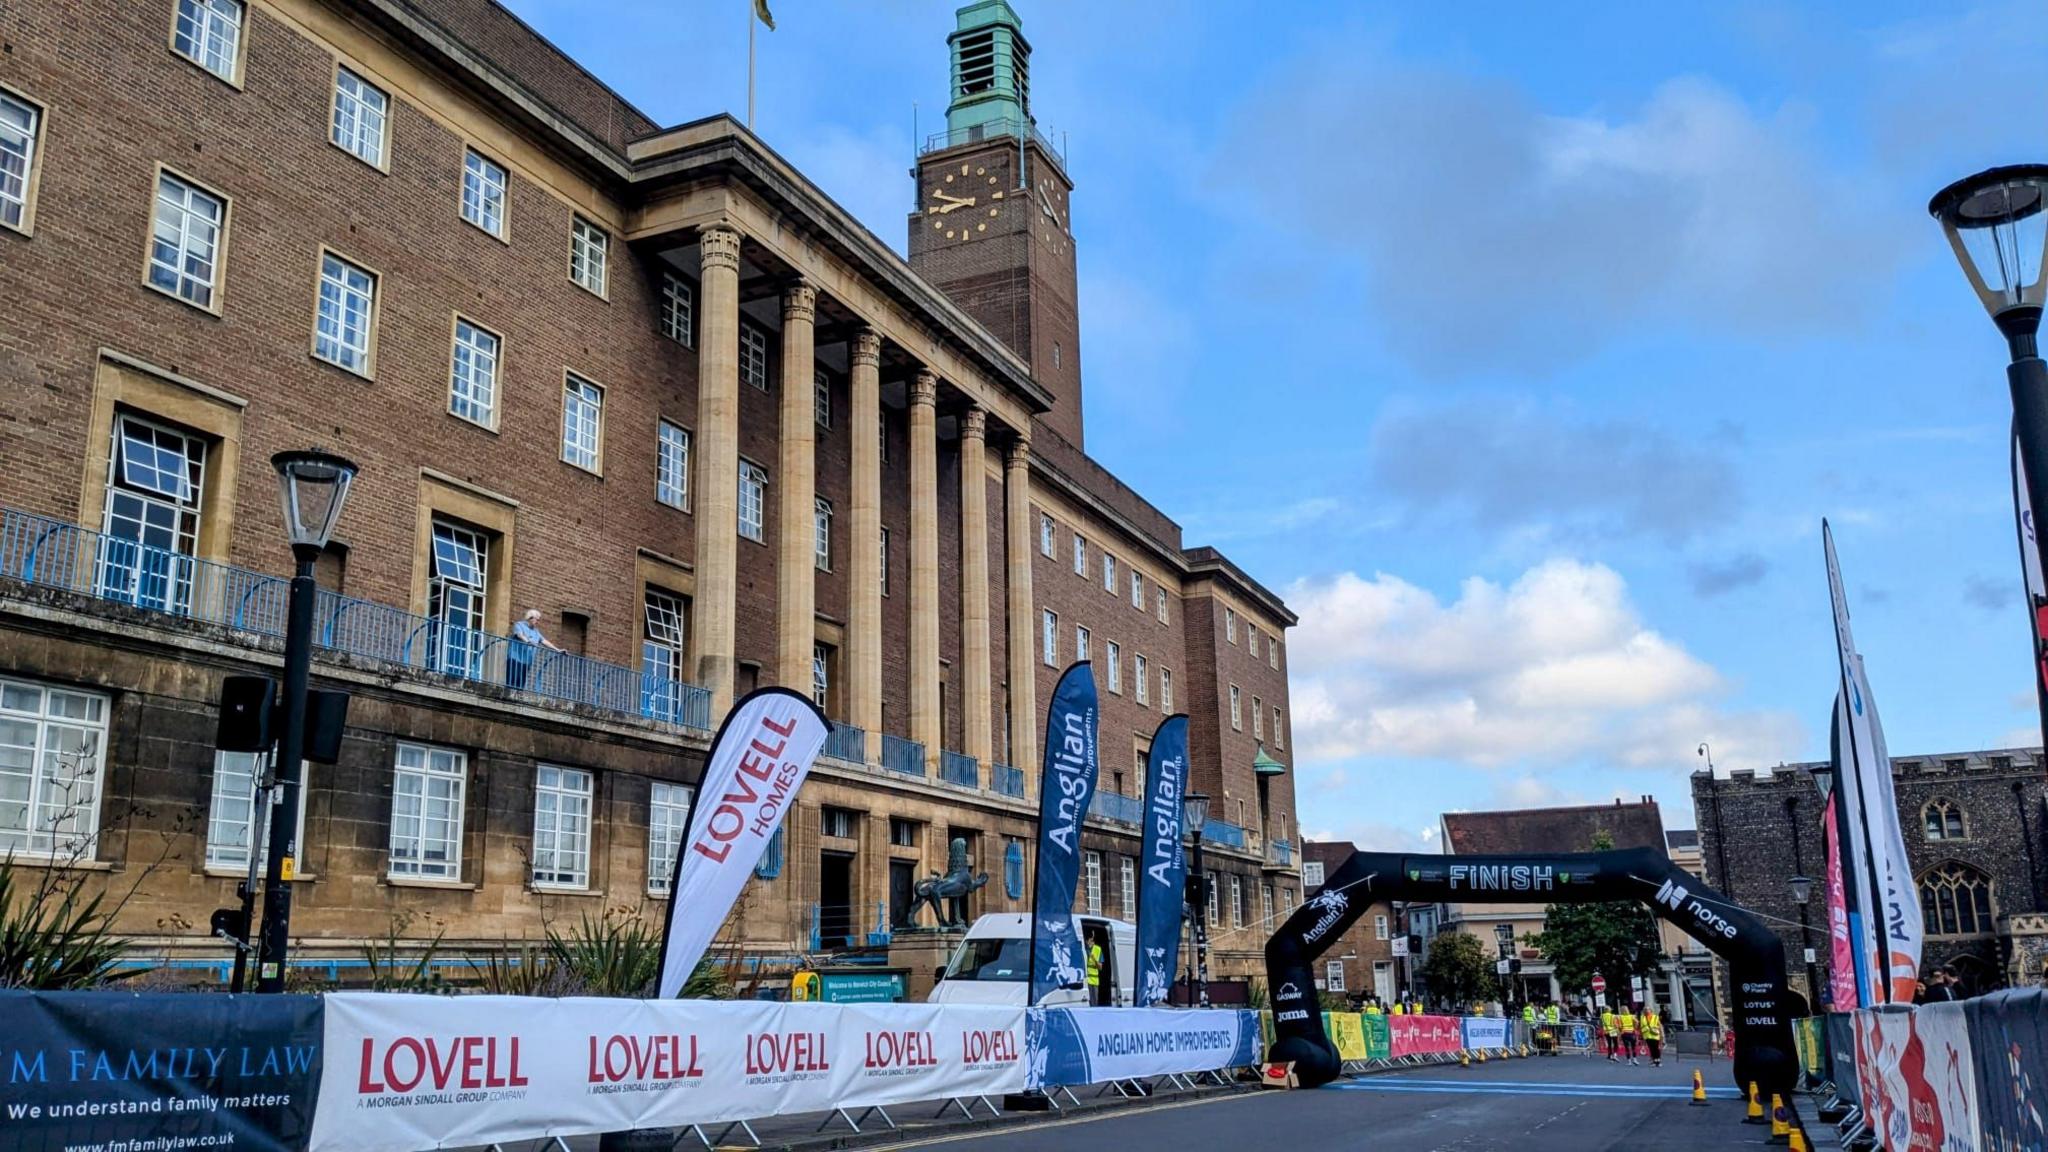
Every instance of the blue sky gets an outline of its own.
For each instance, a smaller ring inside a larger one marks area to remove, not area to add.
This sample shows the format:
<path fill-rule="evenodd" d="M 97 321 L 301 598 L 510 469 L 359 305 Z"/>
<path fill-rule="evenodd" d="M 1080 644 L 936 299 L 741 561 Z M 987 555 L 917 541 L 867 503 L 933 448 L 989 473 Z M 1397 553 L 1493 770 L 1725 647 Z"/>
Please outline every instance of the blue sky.
<path fill-rule="evenodd" d="M 1068 143 L 1080 272 L 1089 450 L 1185 525 L 1189 542 L 1218 544 L 1302 614 L 1290 644 L 1299 807 L 1304 830 L 1386 848 L 1427 846 L 1440 811 L 1657 795 L 1673 828 L 1692 824 L 1687 778 L 1707 740 L 1722 770 L 1822 757 L 1835 674 L 1818 524 L 1834 520 L 1859 643 L 1900 754 L 2038 743 L 2009 495 L 2003 349 L 1924 211 L 1936 187 L 1986 165 L 2044 158 L 2040 70 L 2048 38 L 2037 4 L 1482 3 L 1453 5 L 1015 0 L 1031 43 L 1034 108 L 1041 130 Z M 952 3 L 773 0 L 780 29 L 759 35 L 759 133 L 900 251 L 915 133 L 942 127 Z M 655 118 L 668 124 L 745 106 L 747 0 L 510 0 L 511 7 Z"/>

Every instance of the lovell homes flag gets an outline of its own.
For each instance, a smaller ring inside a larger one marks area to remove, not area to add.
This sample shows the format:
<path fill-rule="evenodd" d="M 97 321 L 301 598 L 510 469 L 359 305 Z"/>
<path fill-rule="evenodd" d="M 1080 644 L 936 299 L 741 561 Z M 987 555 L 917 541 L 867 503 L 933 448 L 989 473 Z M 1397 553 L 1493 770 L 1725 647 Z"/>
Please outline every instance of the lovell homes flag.
<path fill-rule="evenodd" d="M 1057 684 L 1049 704 L 1041 783 L 1037 863 L 1032 904 L 1032 944 L 1030 1004 L 1035 1006 L 1051 991 L 1084 983 L 1084 957 L 1071 908 L 1080 872 L 1082 824 L 1091 805 L 1098 774 L 1098 695 L 1090 664 L 1083 660 L 1068 667 Z"/>
<path fill-rule="evenodd" d="M 1136 926 L 1137 964 L 1136 1007 L 1145 1007 L 1165 1000 L 1174 978 L 1185 904 L 1185 858 L 1182 802 L 1188 771 L 1187 739 L 1188 717 L 1176 714 L 1160 722 L 1150 747 L 1144 790 L 1141 873 L 1138 879 Z"/>
<path fill-rule="evenodd" d="M 711 744 L 672 879 L 656 996 L 668 1000 L 678 995 L 733 906 L 758 860 L 775 834 L 822 747 L 828 731 L 828 721 L 808 698 L 787 688 L 771 687 L 752 692 L 732 707 Z"/>

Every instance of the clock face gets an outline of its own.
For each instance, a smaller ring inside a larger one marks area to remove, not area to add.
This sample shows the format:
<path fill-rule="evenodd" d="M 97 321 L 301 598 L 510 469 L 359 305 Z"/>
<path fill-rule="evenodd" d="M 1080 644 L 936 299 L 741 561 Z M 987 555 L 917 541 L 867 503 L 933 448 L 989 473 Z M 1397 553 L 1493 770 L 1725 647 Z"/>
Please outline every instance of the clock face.
<path fill-rule="evenodd" d="M 970 162 L 964 162 L 955 169 L 950 167 L 934 179 L 927 190 L 924 217 L 932 241 L 963 241 L 988 234 L 990 222 L 999 218 L 1005 196 L 1000 176 Z"/>
<path fill-rule="evenodd" d="M 1064 255 L 1070 234 L 1065 193 L 1052 178 L 1040 177 L 1032 193 L 1038 212 L 1037 230 L 1045 244 L 1057 254 Z"/>

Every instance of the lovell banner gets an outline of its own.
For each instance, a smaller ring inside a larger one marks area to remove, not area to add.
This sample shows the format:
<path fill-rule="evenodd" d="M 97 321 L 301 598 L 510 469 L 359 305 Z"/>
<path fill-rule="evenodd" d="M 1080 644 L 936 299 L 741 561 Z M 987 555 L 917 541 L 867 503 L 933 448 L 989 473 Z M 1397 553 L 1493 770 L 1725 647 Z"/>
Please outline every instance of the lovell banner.
<path fill-rule="evenodd" d="M 1978 1148 L 1976 1072 L 1965 1009 L 1962 1003 L 1940 1003 L 1911 1009 L 1858 1011 L 1855 1032 L 1860 1097 L 1880 1145 L 1888 1152 L 1964 1152 Z"/>
<path fill-rule="evenodd" d="M 322 1066 L 322 1007 L 318 996 L 93 993 L 0 993 L 0 1148 L 15 1152 L 67 1152 L 76 1149 L 232 1147 L 243 1152 L 281 1152 L 304 1148 L 314 1119 L 315 1089 Z"/>
<path fill-rule="evenodd" d="M 1462 1020 L 1457 1017 L 1414 1015 L 1388 1016 L 1391 1041 L 1391 1054 L 1396 1058 L 1409 1055 L 1455 1053 L 1461 1049 L 1463 1042 Z"/>
<path fill-rule="evenodd" d="M 669 1128 L 790 1113 L 1022 1091 L 1025 1085 L 1024 1009 L 1014 1007 L 530 998 L 481 996 L 450 998 L 364 993 L 327 996 L 326 1037 L 333 1056 L 322 1082 L 311 1152 L 400 1152 L 644 1128 Z"/>
<path fill-rule="evenodd" d="M 1979 1088 L 1979 1122 L 1983 1148 L 2009 1152 L 2037 1152 L 2048 1147 L 2048 998 L 2038 989 L 2004 991 L 1964 1001 Z"/>
<path fill-rule="evenodd" d="M 1029 1009 L 1027 1048 L 1031 1055 L 1029 1088 L 1088 1084 L 1177 1073 L 1195 1073 L 1258 1064 L 1262 1050 L 1259 1012 L 1248 1010 L 1183 1010 L 1091 1007 L 1082 1009 L 1040 1008 Z"/>

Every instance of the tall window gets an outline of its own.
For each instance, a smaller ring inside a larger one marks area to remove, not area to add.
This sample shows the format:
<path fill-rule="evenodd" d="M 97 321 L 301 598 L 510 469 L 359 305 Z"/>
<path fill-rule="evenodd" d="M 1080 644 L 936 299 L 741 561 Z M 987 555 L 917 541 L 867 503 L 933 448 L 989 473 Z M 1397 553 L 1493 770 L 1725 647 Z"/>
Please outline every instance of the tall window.
<path fill-rule="evenodd" d="M 1108 686 L 1110 692 L 1120 694 L 1122 690 L 1122 666 L 1120 645 L 1114 641 L 1109 641 L 1106 646 L 1106 657 L 1108 665 Z"/>
<path fill-rule="evenodd" d="M 1963 811 L 1959 806 L 1945 799 L 1938 799 L 1929 803 L 1923 810 L 1923 823 L 1925 839 L 1930 841 L 1957 840 L 1967 838 Z"/>
<path fill-rule="evenodd" d="M 222 79 L 234 83 L 238 76 L 244 9 L 242 0 L 178 0 L 176 20 L 173 33 L 173 50 Z"/>
<path fill-rule="evenodd" d="M 565 378 L 563 397 L 562 440 L 561 459 L 575 466 L 594 473 L 600 471 L 603 391 L 599 386 L 570 372 Z"/>
<path fill-rule="evenodd" d="M 462 215 L 463 219 L 495 237 L 503 238 L 505 234 L 505 212 L 508 177 L 506 169 L 471 149 L 466 152 L 462 196 Z"/>
<path fill-rule="evenodd" d="M 1231 874 L 1230 879 L 1231 924 L 1234 929 L 1244 927 L 1246 917 L 1244 899 L 1243 880 L 1239 874 Z"/>
<path fill-rule="evenodd" d="M 832 425 L 830 378 L 824 368 L 816 368 L 814 372 L 814 420 L 819 428 L 829 429 Z"/>
<path fill-rule="evenodd" d="M 1385 941 L 1389 939 L 1389 923 L 1388 916 L 1384 914 L 1376 914 L 1374 921 L 1375 940 Z"/>
<path fill-rule="evenodd" d="M 213 768 L 204 861 L 207 867 L 245 871 L 249 863 L 257 800 L 256 790 L 264 773 L 266 757 L 258 753 L 217 751 Z M 302 786 L 299 792 L 298 827 L 302 843 L 305 805 L 307 789 Z M 260 870 L 266 858 L 266 844 L 256 844 L 254 848 Z"/>
<path fill-rule="evenodd" d="M 1100 853 L 1095 851 L 1087 851 L 1084 855 L 1086 894 L 1085 911 L 1091 915 L 1102 915 L 1102 863 Z"/>
<path fill-rule="evenodd" d="M 32 180 L 39 136 L 40 110 L 0 90 L 0 225 L 25 230 L 29 227 L 29 190 Z"/>
<path fill-rule="evenodd" d="M 1275 707 L 1272 711 L 1272 737 L 1276 747 L 1285 749 L 1284 736 L 1284 730 L 1282 722 L 1282 711 Z"/>
<path fill-rule="evenodd" d="M 814 643 L 812 658 L 812 696 L 814 704 L 820 709 L 829 711 L 831 676 L 830 650 L 824 645 Z"/>
<path fill-rule="evenodd" d="M 1149 705 L 1150 696 L 1148 663 L 1144 654 L 1136 654 L 1134 658 L 1133 672 L 1136 702 L 1141 705 Z"/>
<path fill-rule="evenodd" d="M 1256 659 L 1259 648 L 1259 632 L 1256 626 L 1247 622 L 1246 629 L 1246 636 L 1248 652 Z"/>
<path fill-rule="evenodd" d="M 389 100 L 386 94 L 345 67 L 337 69 L 336 87 L 332 110 L 331 139 L 333 143 L 373 166 L 382 168 L 385 160 Z"/>
<path fill-rule="evenodd" d="M 1103 585 L 1105 590 L 1114 593 L 1116 589 L 1116 563 L 1113 556 L 1105 552 L 1102 558 L 1102 569 Z"/>
<path fill-rule="evenodd" d="M 768 476 L 765 470 L 750 462 L 741 459 L 739 466 L 738 501 L 738 530 L 741 535 L 758 542 L 764 541 L 765 490 Z"/>
<path fill-rule="evenodd" d="M 1279 658 L 1279 637 L 1270 638 L 1267 646 L 1269 667 L 1274 670 L 1278 670 Z"/>
<path fill-rule="evenodd" d="M 150 286 L 203 308 L 213 309 L 219 274 L 219 261 L 226 221 L 226 200 L 167 172 L 159 173 L 148 277 Z"/>
<path fill-rule="evenodd" d="M 95 854 L 106 730 L 107 698 L 23 680 L 0 679 L 0 860 L 14 853 L 89 861 Z"/>
<path fill-rule="evenodd" d="M 1226 608 L 1225 618 L 1226 622 L 1226 641 L 1233 645 L 1237 643 L 1237 618 L 1233 609 Z"/>
<path fill-rule="evenodd" d="M 694 791 L 689 785 L 653 782 L 651 786 L 649 832 L 647 889 L 650 894 L 661 895 L 670 892 L 678 852 L 686 832 Z"/>
<path fill-rule="evenodd" d="M 831 531 L 833 511 L 829 501 L 821 497 L 814 499 L 814 557 L 816 570 L 827 572 L 832 571 Z"/>
<path fill-rule="evenodd" d="M 1073 568 L 1076 575 L 1086 576 L 1087 572 L 1086 557 L 1086 544 L 1085 539 L 1080 533 L 1076 532 L 1073 538 Z"/>
<path fill-rule="evenodd" d="M 748 324 L 741 324 L 740 330 L 739 354 L 741 379 L 746 384 L 762 391 L 769 391 L 768 338 L 763 330 Z"/>
<path fill-rule="evenodd" d="M 665 273 L 663 277 L 661 312 L 662 333 L 668 338 L 686 346 L 693 345 L 694 302 L 692 290 L 689 284 L 675 275 Z"/>
<path fill-rule="evenodd" d="M 1091 631 L 1086 627 L 1077 625 L 1075 633 L 1075 661 L 1090 660 L 1090 649 Z"/>
<path fill-rule="evenodd" d="M 352 372 L 367 376 L 372 372 L 372 331 L 375 318 L 376 279 L 370 272 L 330 253 L 323 253 L 314 349 L 314 355 Z"/>
<path fill-rule="evenodd" d="M 466 754 L 457 750 L 402 742 L 397 748 L 392 795 L 389 868 L 391 876 L 455 880 L 460 878 L 466 780 Z"/>
<path fill-rule="evenodd" d="M 573 219 L 569 267 L 571 282 L 602 298 L 607 291 L 608 234 L 596 225 L 578 216 Z"/>
<path fill-rule="evenodd" d="M 1042 659 L 1044 664 L 1057 667 L 1058 663 L 1058 649 L 1057 645 L 1058 625 L 1057 614 L 1050 609 L 1042 611 Z"/>
<path fill-rule="evenodd" d="M 1050 558 L 1054 556 L 1054 522 L 1050 516 L 1041 514 L 1040 521 L 1040 549 L 1043 556 Z"/>
<path fill-rule="evenodd" d="M 1218 911 L 1220 895 L 1219 890 L 1221 882 L 1219 874 L 1211 870 L 1206 877 L 1206 914 L 1208 923 L 1220 926 L 1222 922 Z"/>
<path fill-rule="evenodd" d="M 1169 624 L 1169 612 L 1167 592 L 1164 586 L 1157 586 L 1155 590 L 1155 604 L 1157 620 L 1162 624 Z"/>
<path fill-rule="evenodd" d="M 890 536 L 888 528 L 884 526 L 879 529 L 878 545 L 880 565 L 879 571 L 880 595 L 889 596 L 890 548 Z"/>
<path fill-rule="evenodd" d="M 679 509 L 688 509 L 688 490 L 690 435 L 689 431 L 667 420 L 660 420 L 658 424 L 657 501 Z"/>
<path fill-rule="evenodd" d="M 592 775 L 587 771 L 544 764 L 537 766 L 536 779 L 532 878 L 533 884 L 581 889 L 588 887 L 591 831 Z"/>
<path fill-rule="evenodd" d="M 1127 856 L 1119 857 L 1120 871 L 1120 911 L 1124 917 L 1135 919 L 1137 908 L 1135 869 L 1135 861 Z"/>
<path fill-rule="evenodd" d="M 429 583 L 429 611 L 436 640 L 430 647 L 435 669 L 461 675 L 478 676 L 485 643 L 486 576 L 488 569 L 488 542 L 482 532 L 438 520 L 432 525 L 433 541 L 432 572 Z"/>
<path fill-rule="evenodd" d="M 1262 740 L 1264 736 L 1263 719 L 1263 707 L 1259 697 L 1253 696 L 1251 709 L 1253 733 L 1255 739 Z"/>
<path fill-rule="evenodd" d="M 1232 729 L 1242 731 L 1242 714 L 1240 689 L 1234 684 L 1229 686 L 1228 690 Z"/>
<path fill-rule="evenodd" d="M 1323 862 L 1318 860 L 1305 860 L 1302 864 L 1302 880 L 1304 889 L 1311 890 L 1318 889 L 1323 886 L 1325 873 Z"/>
<path fill-rule="evenodd" d="M 193 561 L 200 527 L 206 446 L 198 437 L 130 415 L 116 417 L 102 530 L 111 540 L 100 549 L 96 587 L 100 596 L 163 610 L 182 611 L 190 606 L 195 572 Z"/>
<path fill-rule="evenodd" d="M 455 324 L 452 356 L 450 406 L 455 415 L 487 427 L 494 426 L 501 341 L 498 336 L 466 320 L 458 318 Z"/>
<path fill-rule="evenodd" d="M 1130 598 L 1132 607 L 1142 610 L 1144 606 L 1142 575 L 1134 570 L 1129 573 Z"/>
<path fill-rule="evenodd" d="M 1919 884 L 1926 930 L 1930 935 L 1985 935 L 1994 932 L 1995 924 L 1992 902 L 1992 882 L 1989 876 L 1975 868 L 1959 863 L 1950 863 L 1922 875 Z"/>
<path fill-rule="evenodd" d="M 1325 991 L 1341 993 L 1347 992 L 1345 968 L 1342 960 L 1328 960 L 1324 963 L 1326 968 L 1325 985 Z"/>
<path fill-rule="evenodd" d="M 1160 706 L 1163 712 L 1172 713 L 1174 705 L 1173 683 L 1171 670 L 1163 667 L 1160 671 Z"/>
<path fill-rule="evenodd" d="M 680 598 L 668 592 L 649 587 L 646 591 L 644 601 L 642 660 L 643 676 L 661 682 L 682 680 L 685 643 L 683 604 Z"/>

